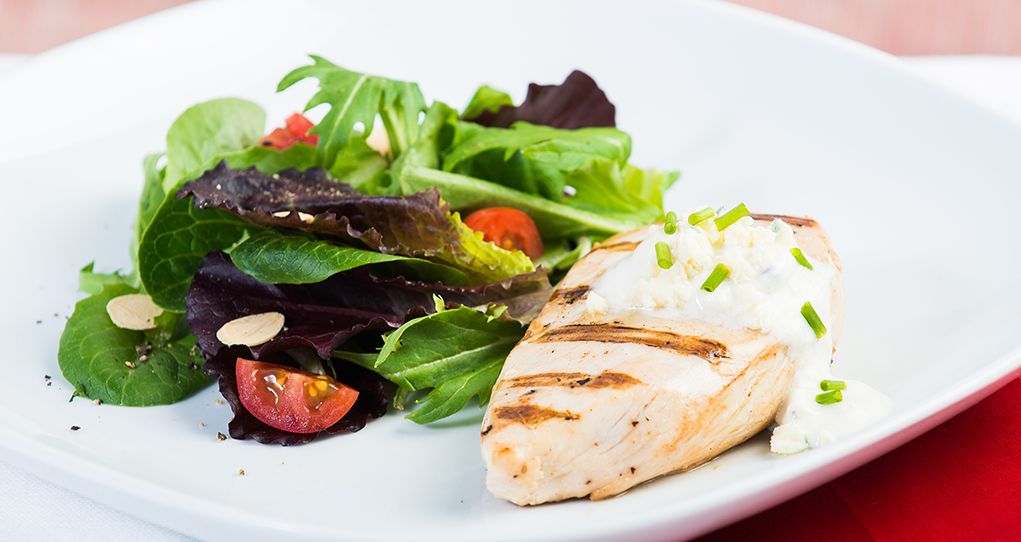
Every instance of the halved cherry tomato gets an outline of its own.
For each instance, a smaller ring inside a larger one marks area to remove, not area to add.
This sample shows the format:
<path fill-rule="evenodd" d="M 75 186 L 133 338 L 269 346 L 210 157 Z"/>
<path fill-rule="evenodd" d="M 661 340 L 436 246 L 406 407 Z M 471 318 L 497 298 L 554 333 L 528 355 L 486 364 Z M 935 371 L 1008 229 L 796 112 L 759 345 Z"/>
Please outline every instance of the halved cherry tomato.
<path fill-rule="evenodd" d="M 239 395 L 242 403 L 250 413 L 260 420 L 275 428 L 295 433 L 314 433 L 332 426 L 350 410 L 358 396 L 359 392 L 325 375 L 320 375 L 281 365 L 238 358 L 236 372 Z"/>
<path fill-rule="evenodd" d="M 469 215 L 463 222 L 475 231 L 481 231 L 484 235 L 484 240 L 495 244 L 507 250 L 520 250 L 533 259 L 540 257 L 545 253 L 542 241 L 534 222 L 527 214 L 517 209 L 502 207 L 493 207 L 479 210 Z"/>
<path fill-rule="evenodd" d="M 318 134 L 308 134 L 309 130 L 315 125 L 300 113 L 295 113 L 286 120 L 286 128 L 279 128 L 275 129 L 260 141 L 261 146 L 274 148 L 280 150 L 284 150 L 299 142 L 315 146 L 318 142 Z"/>

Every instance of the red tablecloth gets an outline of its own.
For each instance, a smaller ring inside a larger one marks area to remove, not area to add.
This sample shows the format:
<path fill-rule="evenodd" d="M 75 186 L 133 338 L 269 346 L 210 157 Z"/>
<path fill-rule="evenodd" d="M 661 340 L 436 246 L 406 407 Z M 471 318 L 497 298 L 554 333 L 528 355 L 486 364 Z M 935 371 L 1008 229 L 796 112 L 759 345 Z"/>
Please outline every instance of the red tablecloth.
<path fill-rule="evenodd" d="M 894 451 L 820 488 L 757 515 L 701 538 L 700 542 L 742 540 L 767 541 L 945 541 L 1014 541 L 1021 540 L 1021 380 L 1014 381 L 968 410 Z"/>

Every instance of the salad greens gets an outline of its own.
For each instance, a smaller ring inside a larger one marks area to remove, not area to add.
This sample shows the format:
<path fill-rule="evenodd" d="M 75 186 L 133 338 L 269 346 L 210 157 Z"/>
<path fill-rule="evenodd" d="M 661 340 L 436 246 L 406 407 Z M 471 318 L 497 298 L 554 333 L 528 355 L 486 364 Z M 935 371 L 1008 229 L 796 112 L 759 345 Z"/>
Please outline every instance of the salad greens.
<path fill-rule="evenodd" d="M 318 79 L 319 89 L 303 110 L 327 104 L 326 116 L 292 144 L 280 144 L 265 134 L 266 115 L 257 104 L 234 98 L 212 100 L 187 109 L 169 128 L 165 152 L 144 158 L 145 178 L 130 252 L 136 267 L 128 276 L 96 274 L 91 263 L 81 273 L 81 290 L 93 295 L 79 302 L 61 340 L 58 362 L 77 395 L 123 405 L 162 404 L 180 400 L 215 378 L 234 411 L 231 436 L 292 445 L 314 439 L 316 434 L 298 435 L 265 425 L 240 403 L 234 369 L 238 357 L 287 365 L 334 377 L 361 393 L 352 410 L 325 432 L 356 431 L 385 412 L 388 401 L 402 409 L 411 391 L 430 390 L 408 418 L 426 424 L 456 413 L 475 396 L 485 405 L 507 354 L 551 295 L 552 284 L 600 239 L 662 219 L 662 195 L 679 174 L 640 169 L 630 164 L 631 137 L 614 127 L 614 107 L 590 77 L 574 71 L 563 85 L 530 86 L 526 100 L 516 107 L 507 94 L 483 85 L 462 113 L 439 101 L 427 104 L 416 84 L 352 72 L 313 55 L 313 63 L 286 74 L 277 90 L 283 90 L 306 78 Z M 462 215 L 493 206 L 517 208 L 532 218 L 547 249 L 537 261 L 489 242 L 462 222 Z M 285 328 L 267 343 L 256 346 L 225 346 L 216 335 L 220 327 L 238 317 L 272 311 L 285 315 Z M 104 308 L 110 299 L 131 293 L 146 293 L 164 312 L 150 331 L 132 331 L 116 327 Z M 378 122 L 386 133 L 387 149 L 369 141 Z"/>

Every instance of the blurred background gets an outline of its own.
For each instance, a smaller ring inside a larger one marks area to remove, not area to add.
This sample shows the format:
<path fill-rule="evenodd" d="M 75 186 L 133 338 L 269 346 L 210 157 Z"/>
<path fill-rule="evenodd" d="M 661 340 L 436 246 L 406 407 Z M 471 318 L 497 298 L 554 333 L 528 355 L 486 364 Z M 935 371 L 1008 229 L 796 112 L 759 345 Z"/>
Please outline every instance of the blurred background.
<path fill-rule="evenodd" d="M 732 2 L 775 14 L 833 32 L 893 54 L 905 56 L 934 55 L 1021 55 L 1021 0 L 729 0 Z M 190 0 L 0 0 L 0 54 L 35 54 L 114 25 L 185 3 Z"/>

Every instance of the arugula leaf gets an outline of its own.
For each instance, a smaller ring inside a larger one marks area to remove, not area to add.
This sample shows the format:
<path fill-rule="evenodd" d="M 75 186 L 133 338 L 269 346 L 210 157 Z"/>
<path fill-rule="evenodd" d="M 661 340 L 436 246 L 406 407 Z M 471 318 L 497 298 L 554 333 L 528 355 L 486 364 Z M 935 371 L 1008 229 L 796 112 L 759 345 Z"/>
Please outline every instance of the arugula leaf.
<path fill-rule="evenodd" d="M 474 396 L 479 396 L 480 406 L 488 402 L 504 361 L 512 348 L 524 335 L 525 327 L 462 306 L 409 321 L 388 335 L 380 352 L 375 357 L 335 351 L 335 356 L 360 364 L 375 371 L 400 387 L 404 392 L 433 388 L 423 400 L 424 405 L 407 416 L 409 420 L 422 424 L 433 422 L 456 413 Z"/>
<path fill-rule="evenodd" d="M 357 123 L 363 123 L 366 138 L 371 132 L 376 115 L 380 115 L 386 128 L 391 149 L 398 156 L 417 139 L 420 112 L 426 109 L 425 102 L 417 85 L 354 72 L 341 68 L 318 56 L 310 55 L 315 64 L 295 69 L 284 77 L 278 86 L 278 91 L 282 91 L 299 81 L 311 77 L 319 78 L 320 90 L 306 105 L 305 111 L 324 103 L 330 104 L 331 109 L 319 124 L 310 131 L 320 135 L 317 164 L 330 170 L 338 155 L 347 145 Z"/>
<path fill-rule="evenodd" d="M 529 84 L 527 96 L 521 106 L 514 108 L 507 98 L 507 106 L 492 108 L 500 97 L 479 96 L 485 86 L 476 95 L 462 117 L 466 120 L 491 127 L 508 127 L 519 121 L 568 129 L 591 127 L 615 127 L 615 108 L 592 78 L 577 69 L 569 75 L 561 85 L 545 85 Z M 477 99 L 478 113 L 473 108 Z M 484 104 L 490 106 L 483 109 Z"/>
<path fill-rule="evenodd" d="M 572 239 L 584 235 L 590 236 L 595 240 L 601 240 L 611 235 L 646 225 L 639 217 L 619 216 L 609 216 L 550 201 L 541 197 L 527 194 L 487 181 L 467 176 L 424 168 L 409 167 L 404 170 L 400 181 L 404 190 L 410 192 L 434 187 L 438 188 L 442 197 L 452 208 L 462 212 L 468 212 L 482 208 L 504 206 L 519 209 L 531 217 L 546 240 Z"/>
<path fill-rule="evenodd" d="M 264 111 L 259 105 L 236 98 L 224 98 L 198 104 L 185 111 L 171 126 L 167 135 L 167 150 L 168 164 L 163 186 L 164 192 L 171 192 L 181 179 L 202 167 L 215 157 L 256 145 L 262 137 L 265 129 L 266 119 Z"/>
<path fill-rule="evenodd" d="M 508 129 L 473 127 L 474 133 L 471 137 L 460 141 L 445 152 L 443 159 L 443 170 L 480 178 L 531 194 L 538 194 L 557 203 L 563 199 L 566 174 L 592 159 L 613 161 L 623 166 L 630 154 L 631 140 L 627 134 L 613 128 L 591 128 L 567 130 L 519 122 Z M 462 122 L 459 126 L 469 124 Z"/>
<path fill-rule="evenodd" d="M 274 229 L 266 229 L 257 232 L 240 243 L 230 251 L 231 260 L 240 270 L 262 282 L 278 284 L 302 284 L 320 282 L 335 274 L 361 266 L 390 262 L 402 264 L 398 266 L 388 266 L 392 273 L 410 273 L 409 278 L 434 282 L 441 281 L 448 286 L 465 285 L 469 283 L 466 276 L 455 269 L 423 260 L 388 254 L 331 243 L 306 234 L 286 234 Z"/>
<path fill-rule="evenodd" d="M 477 90 L 461 115 L 461 118 L 465 120 L 474 120 L 485 112 L 496 113 L 504 106 L 513 106 L 513 101 L 509 95 L 488 86 L 482 86 Z"/>
<path fill-rule="evenodd" d="M 94 273 L 94 262 L 91 262 L 79 271 L 79 289 L 87 293 L 94 294 L 99 294 L 106 285 L 130 285 L 130 277 L 121 275 L 119 272 L 108 274 Z"/>
<path fill-rule="evenodd" d="M 204 363 L 195 344 L 195 338 L 175 327 L 180 315 L 167 315 L 159 319 L 165 326 L 149 332 L 122 329 L 113 324 L 106 311 L 106 304 L 115 297 L 139 292 L 128 285 L 107 283 L 100 292 L 77 303 L 61 337 L 58 353 L 58 363 L 63 374 L 76 390 L 76 394 L 107 403 L 130 406 L 142 406 L 172 403 L 184 398 L 211 381 L 199 368 Z M 129 367 L 125 362 L 132 362 L 136 367 Z"/>

